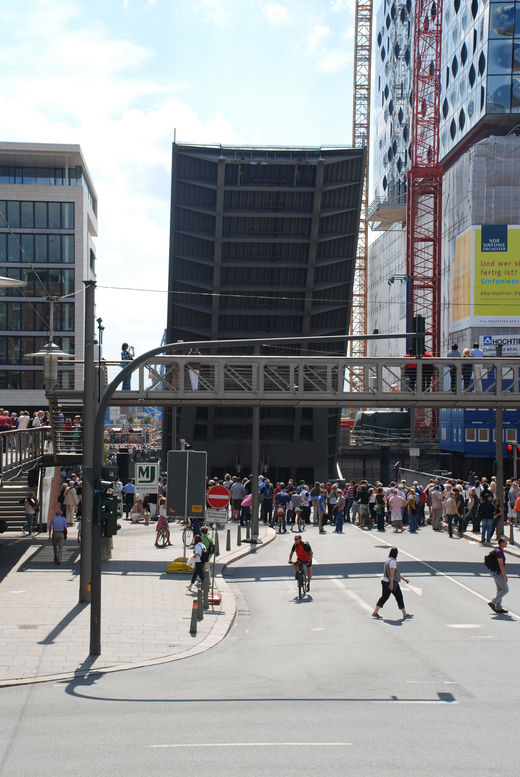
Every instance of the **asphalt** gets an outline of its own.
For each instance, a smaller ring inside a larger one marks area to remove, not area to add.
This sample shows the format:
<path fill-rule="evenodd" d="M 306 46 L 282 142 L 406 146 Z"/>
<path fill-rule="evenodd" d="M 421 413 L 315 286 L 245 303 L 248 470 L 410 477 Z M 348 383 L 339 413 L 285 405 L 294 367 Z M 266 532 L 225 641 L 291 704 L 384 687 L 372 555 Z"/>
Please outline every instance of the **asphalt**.
<path fill-rule="evenodd" d="M 90 632 L 90 606 L 79 602 L 79 549 L 75 527 L 69 530 L 61 566 L 54 565 L 52 546 L 46 534 L 36 534 L 31 537 L 3 534 L 0 546 L 0 610 L 2 614 L 2 628 L 0 632 L 0 687 L 67 679 L 93 673 L 108 673 L 184 659 L 212 648 L 224 639 L 232 625 L 236 614 L 236 602 L 223 575 L 226 566 L 252 552 L 251 545 L 245 542 L 237 546 L 237 525 L 230 524 L 230 551 L 226 550 L 227 530 L 219 530 L 220 553 L 217 560 L 214 587 L 221 595 L 221 604 L 211 605 L 197 625 L 197 635 L 190 634 L 190 627 L 194 596 L 186 588 L 190 573 L 169 573 L 165 570 L 169 562 L 183 554 L 180 524 L 170 524 L 173 548 L 155 548 L 155 523 L 148 526 L 121 521 L 122 527 L 114 541 L 112 558 L 102 564 L 101 656 L 89 656 Z M 274 530 L 261 524 L 257 554 L 276 537 Z M 520 546 L 508 544 L 507 555 L 520 557 Z M 466 531 L 465 539 L 478 543 L 480 536 Z"/>
<path fill-rule="evenodd" d="M 230 551 L 226 550 L 227 530 L 218 531 L 220 551 L 215 567 L 214 591 L 221 594 L 220 604 L 210 605 L 197 625 L 197 635 L 189 633 L 195 595 L 185 589 L 191 574 L 184 572 L 171 574 L 165 570 L 169 562 L 183 555 L 181 525 L 170 524 L 173 547 L 155 548 L 155 525 L 133 524 L 122 520 L 122 527 L 115 538 L 111 559 L 102 564 L 101 656 L 89 656 L 90 632 L 90 605 L 79 602 L 79 549 L 76 526 L 71 528 L 64 549 L 62 566 L 54 565 L 52 545 L 44 533 L 27 537 L 5 534 L 1 537 L 0 564 L 5 573 L 0 578 L 0 610 L 2 614 L 2 627 L 0 631 L 0 687 L 66 679 L 94 672 L 105 673 L 152 665 L 182 659 L 210 649 L 224 639 L 234 620 L 236 612 L 235 600 L 222 574 L 227 565 L 253 551 L 247 542 L 237 545 L 237 526 L 230 523 Z M 261 524 L 257 554 L 276 536 L 273 530 Z"/>

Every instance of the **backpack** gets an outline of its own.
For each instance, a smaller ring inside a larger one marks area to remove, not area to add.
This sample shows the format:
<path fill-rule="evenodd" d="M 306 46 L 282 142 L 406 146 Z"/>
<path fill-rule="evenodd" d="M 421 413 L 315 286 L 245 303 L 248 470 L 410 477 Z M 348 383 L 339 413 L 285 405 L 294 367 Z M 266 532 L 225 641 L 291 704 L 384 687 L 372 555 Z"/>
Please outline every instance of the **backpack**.
<path fill-rule="evenodd" d="M 214 549 L 215 547 L 213 541 L 210 540 L 210 544 L 209 547 L 204 550 L 201 555 L 201 561 L 202 563 L 206 563 L 210 560 L 210 556 L 214 553 Z"/>
<path fill-rule="evenodd" d="M 484 561 L 487 568 L 491 571 L 498 572 L 499 568 L 498 560 L 496 555 L 495 550 L 493 550 L 485 556 Z"/>

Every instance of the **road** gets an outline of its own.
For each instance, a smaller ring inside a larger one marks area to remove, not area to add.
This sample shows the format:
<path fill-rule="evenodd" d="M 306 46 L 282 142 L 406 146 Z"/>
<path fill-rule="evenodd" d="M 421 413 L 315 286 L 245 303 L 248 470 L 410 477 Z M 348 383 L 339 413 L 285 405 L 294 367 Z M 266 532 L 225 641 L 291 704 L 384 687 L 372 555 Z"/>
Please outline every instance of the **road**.
<path fill-rule="evenodd" d="M 114 777 L 150 777 L 193 772 L 229 777 L 314 774 L 354 774 L 363 777 L 457 775 L 476 777 L 496 772 L 503 777 L 517 777 L 519 749 L 516 728 L 520 681 L 517 669 L 520 634 L 520 564 L 508 562 L 511 592 L 504 602 L 511 615 L 495 616 L 486 604 L 495 588 L 482 562 L 484 551 L 477 545 L 423 529 L 417 536 L 369 533 L 347 525 L 344 535 L 306 533 L 315 551 L 315 573 L 310 597 L 299 602 L 287 562 L 292 535 L 283 535 L 264 550 L 233 565 L 228 578 L 238 602 L 238 616 L 227 638 L 217 647 L 197 657 L 164 665 L 66 682 L 0 689 L 0 777 L 110 775 Z M 400 549 L 399 562 L 413 587 L 403 586 L 407 610 L 416 614 L 413 620 L 402 622 L 393 598 L 384 606 L 382 622 L 369 615 L 379 595 L 382 564 L 394 539 Z"/>

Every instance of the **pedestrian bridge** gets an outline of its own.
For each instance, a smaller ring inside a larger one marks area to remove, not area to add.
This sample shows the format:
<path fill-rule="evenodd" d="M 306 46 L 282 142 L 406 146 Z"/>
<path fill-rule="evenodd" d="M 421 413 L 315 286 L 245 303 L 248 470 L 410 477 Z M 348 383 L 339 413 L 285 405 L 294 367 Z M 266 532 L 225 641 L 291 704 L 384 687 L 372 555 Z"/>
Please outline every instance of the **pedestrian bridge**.
<path fill-rule="evenodd" d="M 153 363 L 144 363 L 136 367 L 132 376 L 132 391 L 115 390 L 110 400 L 110 405 L 185 406 L 237 406 L 401 408 L 495 408 L 512 409 L 520 407 L 520 358 L 457 359 L 439 358 L 416 359 L 289 356 L 197 356 L 195 361 L 193 356 L 153 356 Z M 37 464 L 55 465 L 82 462 L 82 432 L 65 430 L 59 421 L 58 403 L 72 402 L 81 407 L 83 392 L 57 389 L 48 393 L 52 427 L 1 432 L 0 478 L 9 479 Z"/>
<path fill-rule="evenodd" d="M 110 405 L 191 405 L 323 407 L 448 408 L 514 408 L 520 405 L 520 358 L 453 359 L 443 358 L 368 358 L 297 356 L 198 356 L 153 356 L 153 363 L 144 363 L 136 367 L 132 376 L 132 390 L 116 390 L 110 400 Z M 57 391 L 58 401 L 82 397 L 80 392 Z"/>

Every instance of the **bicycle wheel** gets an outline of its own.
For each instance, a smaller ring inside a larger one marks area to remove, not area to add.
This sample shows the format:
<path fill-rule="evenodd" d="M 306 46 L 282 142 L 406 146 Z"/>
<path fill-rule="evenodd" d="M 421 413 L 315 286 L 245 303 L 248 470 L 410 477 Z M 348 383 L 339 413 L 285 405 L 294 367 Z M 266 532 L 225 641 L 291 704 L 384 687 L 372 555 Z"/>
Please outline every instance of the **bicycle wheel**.
<path fill-rule="evenodd" d="M 305 576 L 303 570 L 300 570 L 298 574 L 298 593 L 299 599 L 303 599 L 304 595 L 305 597 L 306 589 Z"/>
<path fill-rule="evenodd" d="M 193 543 L 193 532 L 191 528 L 187 527 L 185 527 L 182 534 L 182 539 L 184 544 L 188 547 L 192 545 Z"/>
<path fill-rule="evenodd" d="M 157 545 L 160 547 L 166 547 L 168 543 L 168 536 L 166 531 L 164 528 L 160 530 L 157 540 Z"/>

